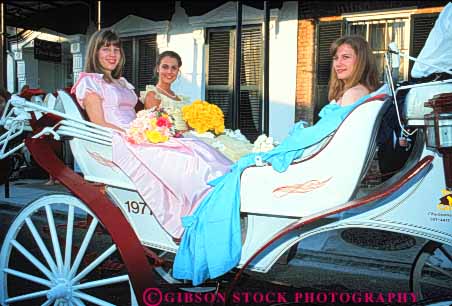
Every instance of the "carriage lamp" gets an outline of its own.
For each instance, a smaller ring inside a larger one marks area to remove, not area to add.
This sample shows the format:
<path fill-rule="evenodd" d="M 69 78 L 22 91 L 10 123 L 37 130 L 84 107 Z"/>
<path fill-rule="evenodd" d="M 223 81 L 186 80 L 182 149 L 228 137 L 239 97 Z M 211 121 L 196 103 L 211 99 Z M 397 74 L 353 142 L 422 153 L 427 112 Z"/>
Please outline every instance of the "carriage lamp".
<path fill-rule="evenodd" d="M 425 106 L 433 108 L 432 112 L 424 116 L 425 122 L 425 130 L 427 147 L 438 150 L 443 156 L 443 161 L 446 181 L 446 185 L 449 190 L 452 190 L 452 93 L 443 93 L 435 96 L 424 104 Z"/>

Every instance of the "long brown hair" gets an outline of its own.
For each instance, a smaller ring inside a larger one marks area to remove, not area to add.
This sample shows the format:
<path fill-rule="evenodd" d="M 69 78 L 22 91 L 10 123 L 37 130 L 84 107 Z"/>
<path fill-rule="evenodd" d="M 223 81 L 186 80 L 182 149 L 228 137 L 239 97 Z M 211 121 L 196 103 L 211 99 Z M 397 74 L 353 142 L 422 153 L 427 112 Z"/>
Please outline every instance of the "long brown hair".
<path fill-rule="evenodd" d="M 371 92 L 375 90 L 379 87 L 379 83 L 378 72 L 374 56 L 372 53 L 368 43 L 363 37 L 356 35 L 351 35 L 347 36 L 344 36 L 333 42 L 330 48 L 330 53 L 333 58 L 336 54 L 337 50 L 342 44 L 348 44 L 354 51 L 357 57 L 357 60 L 351 78 L 345 81 L 338 79 L 333 64 L 331 68 L 328 97 L 329 100 L 340 99 L 346 90 L 360 84 L 366 87 Z"/>
<path fill-rule="evenodd" d="M 104 75 L 104 79 L 109 83 L 113 82 L 113 79 L 119 79 L 122 75 L 123 68 L 125 63 L 125 55 L 120 41 L 118 35 L 114 32 L 110 30 L 102 30 L 94 33 L 91 37 L 89 41 L 87 50 L 86 54 L 84 71 L 91 73 L 100 73 Z M 112 45 L 119 48 L 120 50 L 121 57 L 117 66 L 111 73 L 111 77 L 107 74 L 105 70 L 100 63 L 98 56 L 98 52 L 104 45 L 108 47 Z"/>

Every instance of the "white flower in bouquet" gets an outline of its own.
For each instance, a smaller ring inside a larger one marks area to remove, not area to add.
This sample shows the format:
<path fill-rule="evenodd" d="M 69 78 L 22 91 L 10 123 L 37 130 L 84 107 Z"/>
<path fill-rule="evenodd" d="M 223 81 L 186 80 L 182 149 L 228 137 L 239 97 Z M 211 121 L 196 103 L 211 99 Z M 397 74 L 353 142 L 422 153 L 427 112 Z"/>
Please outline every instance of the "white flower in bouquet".
<path fill-rule="evenodd" d="M 254 143 L 254 148 L 253 146 L 252 152 L 257 153 L 262 152 L 266 152 L 271 150 L 278 144 L 274 141 L 273 137 L 267 137 L 267 135 L 263 134 L 259 136 Z"/>

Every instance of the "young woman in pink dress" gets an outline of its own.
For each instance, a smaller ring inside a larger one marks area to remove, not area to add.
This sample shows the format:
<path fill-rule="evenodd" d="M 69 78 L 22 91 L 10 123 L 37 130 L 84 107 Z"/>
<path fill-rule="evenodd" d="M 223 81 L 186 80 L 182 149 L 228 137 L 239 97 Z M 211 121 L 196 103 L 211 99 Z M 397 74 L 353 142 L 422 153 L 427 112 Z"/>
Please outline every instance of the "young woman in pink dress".
<path fill-rule="evenodd" d="M 181 217 L 190 215 L 211 188 L 207 182 L 222 175 L 228 171 L 231 163 L 228 159 L 211 147 L 201 141 L 191 138 L 171 138 L 166 143 L 152 144 L 133 144 L 128 142 L 123 132 L 136 117 L 134 109 L 137 99 L 134 88 L 125 78 L 121 77 L 124 63 L 124 53 L 118 36 L 110 30 L 104 30 L 94 33 L 88 45 L 86 56 L 85 72 L 81 73 L 78 80 L 72 89 L 76 96 L 78 102 L 86 111 L 91 122 L 117 130 L 113 137 L 113 160 L 129 177 L 136 187 L 138 192 L 150 208 L 157 219 L 170 235 L 176 238 L 180 238 L 183 232 Z"/>

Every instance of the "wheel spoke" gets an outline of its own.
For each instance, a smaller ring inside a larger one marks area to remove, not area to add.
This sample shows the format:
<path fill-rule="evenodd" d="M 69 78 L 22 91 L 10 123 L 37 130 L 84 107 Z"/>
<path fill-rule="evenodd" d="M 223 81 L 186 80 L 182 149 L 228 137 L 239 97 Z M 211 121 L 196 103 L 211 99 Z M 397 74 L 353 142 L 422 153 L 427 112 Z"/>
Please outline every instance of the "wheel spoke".
<path fill-rule="evenodd" d="M 36 276 L 32 275 L 19 271 L 12 269 L 6 268 L 5 270 L 4 268 L 4 272 L 18 277 L 24 279 L 40 284 L 46 286 L 50 288 L 52 285 L 50 281 L 46 280 Z"/>
<path fill-rule="evenodd" d="M 47 294 L 48 290 L 42 290 L 44 291 L 40 291 L 22 295 L 14 297 L 9 298 L 5 300 L 6 305 L 7 304 L 32 299 L 44 296 Z"/>
<path fill-rule="evenodd" d="M 420 281 L 421 283 L 430 285 L 431 286 L 444 288 L 446 289 L 450 289 L 450 283 L 444 282 L 431 277 L 423 277 Z"/>
<path fill-rule="evenodd" d="M 58 236 L 56 229 L 53 215 L 51 207 L 47 204 L 45 207 L 48 223 L 51 236 L 52 243 L 56 260 L 57 262 L 58 271 L 60 272 L 60 275 L 62 275 L 63 269 L 63 262 L 60 245 L 59 243 Z"/>
<path fill-rule="evenodd" d="M 27 259 L 37 268 L 50 280 L 53 278 L 52 273 L 52 272 L 45 267 L 40 261 L 27 250 L 21 244 L 15 240 L 14 240 L 10 243 Z"/>
<path fill-rule="evenodd" d="M 117 306 L 115 305 L 100 299 L 88 294 L 76 291 L 77 292 L 74 292 L 73 296 L 77 297 L 100 306 Z"/>
<path fill-rule="evenodd" d="M 93 270 L 107 258 L 113 253 L 116 251 L 116 245 L 112 245 L 97 258 L 75 277 L 71 280 L 71 283 L 74 284 L 91 272 Z"/>
<path fill-rule="evenodd" d="M 77 306 L 86 306 L 84 302 L 83 304 L 83 301 L 79 300 L 81 299 L 75 298 L 73 296 L 73 303 Z"/>
<path fill-rule="evenodd" d="M 93 235 L 95 229 L 99 221 L 95 218 L 93 218 L 91 223 L 86 234 L 82 243 L 75 259 L 73 265 L 69 274 L 69 278 L 71 278 L 74 276 L 78 269 L 82 259 L 85 253 Z"/>
<path fill-rule="evenodd" d="M 74 221 L 74 206 L 70 205 L 72 206 L 69 206 L 68 214 L 68 218 L 66 236 L 65 255 L 64 264 L 64 275 L 68 274 L 70 269 L 72 252 L 73 227 Z"/>
<path fill-rule="evenodd" d="M 52 299 L 50 300 L 48 300 L 41 305 L 42 306 L 48 306 L 52 304 L 53 302 L 54 304 L 54 300 Z"/>
<path fill-rule="evenodd" d="M 8 230 L 4 240 L 4 245 L 1 249 L 0 276 L 6 282 L 0 284 L 0 304 L 11 305 L 21 304 L 46 306 L 55 305 L 61 306 L 114 305 L 116 301 L 107 296 L 94 293 L 114 286 L 123 289 L 127 288 L 127 294 L 131 293 L 129 301 L 134 305 L 138 305 L 131 288 L 129 276 L 126 271 L 102 274 L 93 273 L 112 256 L 116 256 L 117 248 L 115 243 L 105 244 L 104 234 L 99 240 L 94 236 L 100 222 L 86 205 L 74 196 L 68 195 L 46 195 L 30 204 L 18 214 Z M 92 218 L 86 229 L 79 233 L 76 227 L 78 208 Z M 60 219 L 57 213 L 60 206 L 64 208 L 66 216 Z M 92 247 L 101 252 L 92 257 L 90 252 Z M 24 262 L 26 268 L 19 268 L 14 265 L 19 262 Z M 71 290 L 70 295 L 61 298 L 64 290 Z M 60 282 L 64 279 L 69 282 L 66 286 L 73 286 L 69 289 Z M 61 232 L 58 225 L 65 222 L 65 227 Z M 46 227 L 47 231 L 43 232 L 40 227 L 42 222 Z"/>
<path fill-rule="evenodd" d="M 42 254 L 46 260 L 51 270 L 54 274 L 57 274 L 57 269 L 56 265 L 42 239 L 33 223 L 30 218 L 27 217 L 25 220 L 27 225 L 35 240 Z"/>
<path fill-rule="evenodd" d="M 443 245 L 439 247 L 439 250 L 448 258 L 451 263 L 452 261 L 452 254 L 449 253 L 451 252 L 448 252 L 444 246 L 445 245 Z"/>
<path fill-rule="evenodd" d="M 105 279 L 88 282 L 73 286 L 74 291 L 75 290 L 81 290 L 109 285 L 122 282 L 128 281 L 129 279 L 128 274 L 124 275 L 109 278 Z"/>
<path fill-rule="evenodd" d="M 446 276 L 450 279 L 452 280 L 452 273 L 449 272 L 442 268 L 435 265 L 429 264 L 431 263 L 426 263 L 427 266 L 436 271 Z"/>

